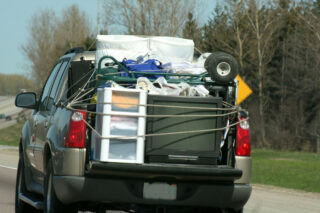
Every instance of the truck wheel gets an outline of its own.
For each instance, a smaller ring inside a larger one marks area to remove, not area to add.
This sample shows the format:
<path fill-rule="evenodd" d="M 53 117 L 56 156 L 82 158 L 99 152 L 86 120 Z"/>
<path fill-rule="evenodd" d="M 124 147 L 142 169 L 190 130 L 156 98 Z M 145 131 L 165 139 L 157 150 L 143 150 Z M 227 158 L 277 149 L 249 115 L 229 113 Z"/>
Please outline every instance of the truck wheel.
<path fill-rule="evenodd" d="M 47 168 L 46 174 L 44 182 L 44 194 L 45 192 L 44 201 L 44 213 L 64 213 L 68 212 L 69 213 L 73 212 L 77 212 L 76 210 L 72 210 L 70 207 L 63 204 L 59 201 L 55 193 L 53 183 L 53 170 L 51 158 L 48 163 Z"/>
<path fill-rule="evenodd" d="M 238 65 L 237 61 L 234 57 L 229 54 L 222 52 L 214 52 L 207 58 L 204 65 L 210 75 L 212 80 L 218 83 L 222 83 L 223 84 L 231 82 L 236 76 L 238 73 Z"/>
<path fill-rule="evenodd" d="M 243 208 L 242 208 L 238 210 L 228 209 L 222 209 L 221 213 L 243 213 Z"/>
<path fill-rule="evenodd" d="M 15 212 L 18 213 L 34 213 L 39 212 L 39 211 L 26 203 L 19 199 L 19 195 L 20 193 L 24 194 L 28 193 L 26 188 L 25 181 L 24 164 L 23 157 L 23 156 L 20 152 L 20 156 L 19 158 L 17 174 L 16 181 L 15 203 Z"/>

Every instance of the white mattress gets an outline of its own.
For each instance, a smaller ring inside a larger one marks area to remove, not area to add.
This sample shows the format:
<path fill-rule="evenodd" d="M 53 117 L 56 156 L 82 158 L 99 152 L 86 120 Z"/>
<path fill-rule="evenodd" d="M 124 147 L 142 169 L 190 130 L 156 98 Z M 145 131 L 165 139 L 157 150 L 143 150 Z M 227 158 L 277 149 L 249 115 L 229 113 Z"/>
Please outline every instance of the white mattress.
<path fill-rule="evenodd" d="M 96 64 L 104 56 L 106 55 L 114 57 L 116 60 L 121 61 L 125 58 L 134 60 L 140 56 L 144 57 L 144 60 L 151 59 L 157 59 L 163 63 L 167 63 L 170 62 L 174 63 L 187 62 L 192 62 L 193 58 L 194 50 L 194 43 L 192 40 L 173 37 L 165 37 L 159 36 L 147 37 L 143 36 L 123 35 L 98 35 L 96 45 L 97 49 L 96 54 Z M 101 64 L 104 64 L 108 61 L 106 61 Z"/>

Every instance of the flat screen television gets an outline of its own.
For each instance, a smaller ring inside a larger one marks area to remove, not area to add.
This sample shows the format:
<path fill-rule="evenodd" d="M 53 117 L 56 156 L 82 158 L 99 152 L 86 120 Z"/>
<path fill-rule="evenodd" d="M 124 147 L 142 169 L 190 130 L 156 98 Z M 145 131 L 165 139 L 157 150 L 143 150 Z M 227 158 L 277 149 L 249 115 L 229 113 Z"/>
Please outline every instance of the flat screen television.
<path fill-rule="evenodd" d="M 171 96 L 149 95 L 147 100 L 148 104 L 147 111 L 147 115 L 180 115 L 180 117 L 148 117 L 146 130 L 147 134 L 154 134 L 176 132 L 197 131 L 191 133 L 178 134 L 146 137 L 145 142 L 146 153 L 145 160 L 146 162 L 163 163 L 173 163 L 204 164 L 217 164 L 217 160 L 219 153 L 222 131 L 198 132 L 198 130 L 221 128 L 221 117 L 188 117 L 188 115 L 213 115 L 221 113 L 222 111 L 212 110 L 212 108 L 222 108 L 222 98 L 206 97 L 191 97 Z M 160 107 L 155 105 L 177 106 L 177 108 L 165 107 Z"/>

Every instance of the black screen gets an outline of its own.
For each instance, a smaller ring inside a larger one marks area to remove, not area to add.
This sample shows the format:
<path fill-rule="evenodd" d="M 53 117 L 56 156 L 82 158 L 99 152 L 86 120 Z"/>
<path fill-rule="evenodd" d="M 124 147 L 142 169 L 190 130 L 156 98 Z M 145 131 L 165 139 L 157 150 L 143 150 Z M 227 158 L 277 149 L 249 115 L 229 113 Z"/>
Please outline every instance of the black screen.
<path fill-rule="evenodd" d="M 157 162 L 175 162 L 190 161 L 190 163 L 204 163 L 207 161 L 211 164 L 215 164 L 218 155 L 221 138 L 221 131 L 205 132 L 200 132 L 200 130 L 220 128 L 221 126 L 221 121 L 220 117 L 187 117 L 187 115 L 214 115 L 220 113 L 220 111 L 209 109 L 216 108 L 221 108 L 222 102 L 221 98 L 186 97 L 162 96 L 148 95 L 148 105 L 160 105 L 177 106 L 182 108 L 159 107 L 148 106 L 147 115 L 181 115 L 181 117 L 173 117 L 157 118 L 149 117 L 147 120 L 147 134 L 152 134 L 176 132 L 197 131 L 192 133 L 177 134 L 161 136 L 146 137 L 146 156 L 147 160 Z M 198 109 L 184 108 L 184 107 L 194 107 Z M 183 156 L 187 156 L 184 160 Z"/>

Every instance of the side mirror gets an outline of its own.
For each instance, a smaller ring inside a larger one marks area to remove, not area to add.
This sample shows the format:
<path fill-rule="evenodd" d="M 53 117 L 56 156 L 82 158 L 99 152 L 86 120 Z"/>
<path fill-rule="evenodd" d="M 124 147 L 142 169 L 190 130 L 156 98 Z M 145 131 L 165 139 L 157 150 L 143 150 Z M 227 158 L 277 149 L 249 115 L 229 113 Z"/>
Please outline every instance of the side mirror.
<path fill-rule="evenodd" d="M 36 94 L 32 92 L 24 92 L 26 93 L 21 93 L 17 95 L 15 101 L 15 105 L 18 107 L 32 109 L 36 109 L 37 107 Z"/>

